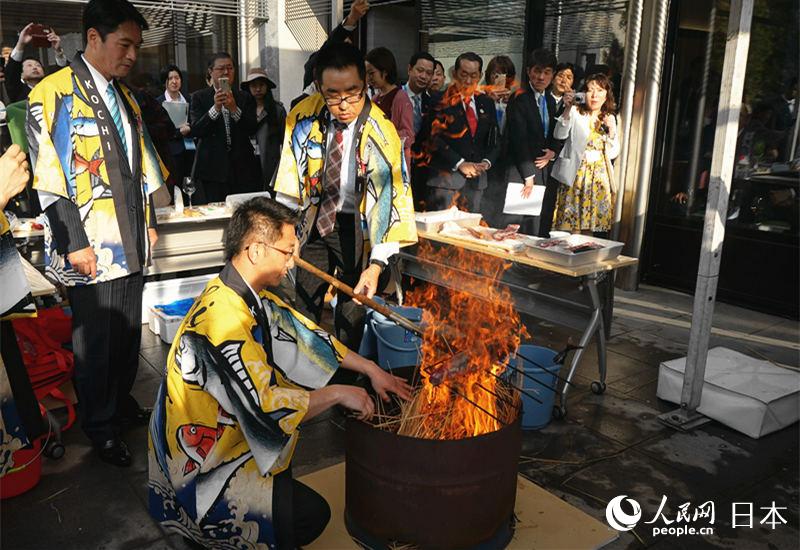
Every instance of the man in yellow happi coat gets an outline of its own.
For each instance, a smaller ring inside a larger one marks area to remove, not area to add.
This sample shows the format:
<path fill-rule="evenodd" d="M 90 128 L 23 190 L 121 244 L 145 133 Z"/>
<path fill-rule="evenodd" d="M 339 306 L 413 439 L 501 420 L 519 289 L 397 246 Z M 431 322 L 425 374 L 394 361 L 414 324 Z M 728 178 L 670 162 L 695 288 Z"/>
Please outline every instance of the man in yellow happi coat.
<path fill-rule="evenodd" d="M 143 275 L 157 237 L 155 215 L 150 195 L 162 186 L 167 173 L 156 152 L 142 118 L 141 108 L 123 81 L 135 64 L 147 21 L 128 0 L 90 0 L 83 10 L 84 52 L 77 54 L 69 66 L 43 79 L 28 96 L 27 133 L 34 173 L 33 186 L 37 190 L 44 215 L 46 272 L 66 287 L 73 315 L 73 344 L 76 388 L 79 398 L 83 429 L 102 460 L 121 467 L 131 466 L 131 455 L 120 435 L 121 429 L 132 424 L 147 424 L 148 415 L 130 395 L 138 367 L 141 332 Z"/>
<path fill-rule="evenodd" d="M 301 209 L 302 216 L 298 228 L 302 258 L 330 274 L 338 272 L 337 276 L 357 292 L 372 297 L 378 289 L 378 278 L 399 248 L 415 243 L 417 238 L 412 199 L 407 169 L 404 163 L 402 143 L 392 122 L 366 95 L 365 64 L 363 56 L 357 48 L 347 43 L 335 43 L 321 49 L 316 57 L 315 76 L 319 93 L 311 95 L 296 106 L 288 115 L 283 151 L 274 186 L 277 200 Z M 363 330 L 364 310 L 346 296 L 338 295 L 335 313 L 336 334 L 350 347 L 356 349 Z M 305 272 L 298 272 L 296 286 L 296 308 L 318 322 L 328 285 Z"/>
<path fill-rule="evenodd" d="M 290 463 L 302 423 L 338 403 L 364 419 L 373 415 L 374 402 L 362 388 L 326 384 L 339 366 L 367 375 L 378 395 L 388 400 L 387 391 L 408 399 L 410 386 L 353 352 L 265 289 L 277 285 L 292 266 L 297 244 L 295 233 L 296 213 L 271 199 L 255 198 L 236 208 L 226 233 L 225 250 L 228 262 L 218 277 L 209 282 L 184 319 L 169 351 L 166 378 L 159 390 L 150 426 L 150 512 L 159 523 L 208 548 L 294 548 L 308 544 L 322 533 L 331 513 L 323 497 L 291 477 Z"/>

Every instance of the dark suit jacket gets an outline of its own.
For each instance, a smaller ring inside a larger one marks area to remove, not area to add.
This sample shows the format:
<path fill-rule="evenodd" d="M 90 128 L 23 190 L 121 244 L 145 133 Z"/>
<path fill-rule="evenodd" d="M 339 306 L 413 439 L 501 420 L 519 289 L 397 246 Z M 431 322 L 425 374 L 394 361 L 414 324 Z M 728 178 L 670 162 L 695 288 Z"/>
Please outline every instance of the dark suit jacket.
<path fill-rule="evenodd" d="M 427 183 L 428 187 L 439 187 L 449 189 L 461 189 L 467 180 L 455 167 L 462 158 L 467 162 L 480 162 L 485 159 L 492 163 L 496 162 L 499 151 L 499 132 L 494 102 L 487 96 L 482 94 L 474 96 L 478 118 L 477 130 L 474 136 L 470 135 L 464 104 L 460 101 L 454 105 L 438 105 L 432 114 L 433 119 L 446 125 L 444 130 L 430 136 L 431 153 L 429 177 Z M 482 174 L 477 188 L 485 188 L 487 184 L 486 174 Z"/>
<path fill-rule="evenodd" d="M 238 193 L 264 190 L 260 175 L 260 170 L 249 136 L 255 133 L 257 125 L 255 103 L 251 96 L 239 90 L 233 90 L 235 100 L 242 113 L 238 122 L 230 118 L 231 148 L 227 149 L 224 118 L 221 113 L 214 121 L 208 113 L 213 105 L 215 91 L 212 86 L 193 93 L 190 100 L 190 113 L 191 137 L 199 138 L 193 175 L 199 179 L 233 183 L 230 193 Z"/>
<path fill-rule="evenodd" d="M 14 103 L 20 101 L 27 100 L 29 94 L 31 89 L 26 83 L 21 81 L 22 67 L 23 63 L 15 60 L 9 56 L 4 70 L 5 76 L 5 86 L 10 102 Z"/>
<path fill-rule="evenodd" d="M 521 92 L 510 101 L 507 111 L 506 136 L 510 157 L 509 181 L 515 180 L 522 184 L 524 179 L 533 175 L 537 176 L 536 184 L 545 184 L 539 178 L 541 171 L 537 169 L 534 164 L 535 159 L 543 155 L 543 149 L 552 149 L 558 155 L 563 143 L 553 137 L 557 107 L 554 98 L 546 91 L 546 97 L 549 119 L 548 135 L 544 135 L 544 129 L 535 96 L 530 87 L 526 85 Z"/>

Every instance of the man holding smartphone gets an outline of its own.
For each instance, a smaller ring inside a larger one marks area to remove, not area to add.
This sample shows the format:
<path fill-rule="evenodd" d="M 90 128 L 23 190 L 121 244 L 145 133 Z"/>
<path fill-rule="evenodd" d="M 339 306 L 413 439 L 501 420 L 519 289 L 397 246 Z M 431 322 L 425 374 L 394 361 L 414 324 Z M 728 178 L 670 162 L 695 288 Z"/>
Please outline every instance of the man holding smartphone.
<path fill-rule="evenodd" d="M 229 194 L 263 191 L 266 187 L 260 172 L 260 166 L 255 156 L 249 137 L 257 128 L 256 106 L 252 97 L 234 88 L 235 66 L 230 54 L 222 52 L 212 55 L 208 65 L 208 73 L 211 79 L 211 86 L 193 93 L 190 100 L 190 115 L 191 137 L 198 138 L 197 151 L 191 177 L 195 178 L 197 203 L 222 202 Z"/>

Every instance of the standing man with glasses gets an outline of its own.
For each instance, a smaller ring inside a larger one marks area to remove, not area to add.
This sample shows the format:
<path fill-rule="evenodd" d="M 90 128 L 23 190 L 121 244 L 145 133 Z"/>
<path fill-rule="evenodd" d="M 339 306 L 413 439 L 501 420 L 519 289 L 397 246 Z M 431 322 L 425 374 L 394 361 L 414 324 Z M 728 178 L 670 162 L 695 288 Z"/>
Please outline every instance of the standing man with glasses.
<path fill-rule="evenodd" d="M 207 68 L 211 81 L 210 87 L 192 93 L 190 101 L 190 113 L 191 137 L 199 138 L 192 175 L 197 183 L 197 203 L 222 202 L 230 194 L 264 191 L 266 185 L 262 182 L 260 165 L 255 156 L 250 137 L 257 129 L 256 103 L 252 97 L 234 86 L 235 66 L 230 54 L 222 52 L 211 56 Z"/>
<path fill-rule="evenodd" d="M 378 289 L 378 280 L 390 257 L 399 251 L 400 246 L 413 244 L 417 238 L 408 175 L 404 169 L 402 144 L 391 121 L 371 105 L 366 93 L 366 70 L 363 56 L 357 48 L 345 43 L 336 43 L 319 51 L 315 76 L 319 91 L 299 103 L 288 115 L 284 147 L 274 186 L 279 200 L 301 210 L 301 219 L 297 226 L 302 258 L 330 274 L 335 274 L 358 293 L 372 297 Z M 363 330 L 364 310 L 347 297 L 339 295 L 337 299 L 335 322 L 337 335 L 350 349 L 357 349 Z M 328 284 L 299 269 L 296 282 L 296 308 L 318 322 L 320 318 Z"/>
<path fill-rule="evenodd" d="M 73 348 L 75 360 L 75 378 L 84 430 L 102 460 L 118 466 L 130 466 L 131 454 L 119 434 L 126 425 L 147 423 L 149 415 L 130 395 L 138 369 L 144 267 L 148 264 L 158 235 L 151 195 L 162 186 L 167 173 L 159 159 L 143 121 L 141 111 L 129 88 L 120 81 L 130 73 L 142 44 L 142 30 L 149 28 L 144 18 L 127 0 L 90 0 L 83 12 L 85 52 L 77 54 L 70 65 L 45 79 L 29 93 L 27 129 L 36 187 L 45 217 L 46 272 L 66 286 L 73 315 Z"/>

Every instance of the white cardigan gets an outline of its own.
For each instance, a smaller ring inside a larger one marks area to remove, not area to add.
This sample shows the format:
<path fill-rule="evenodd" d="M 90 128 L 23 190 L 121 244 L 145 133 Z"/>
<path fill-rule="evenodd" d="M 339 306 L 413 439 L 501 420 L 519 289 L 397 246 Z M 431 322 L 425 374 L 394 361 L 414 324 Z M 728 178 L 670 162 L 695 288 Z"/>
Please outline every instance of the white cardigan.
<path fill-rule="evenodd" d="M 562 116 L 556 119 L 556 124 L 554 130 L 554 138 L 566 140 L 550 174 L 561 183 L 570 187 L 573 185 L 577 172 L 583 158 L 588 142 L 591 130 L 590 125 L 590 114 L 581 114 L 576 106 L 572 106 L 569 118 Z M 619 129 L 621 127 L 617 116 L 617 132 L 613 139 L 607 139 L 605 147 L 605 153 L 609 160 L 615 159 L 620 153 Z M 613 174 L 609 174 L 613 182 Z"/>

